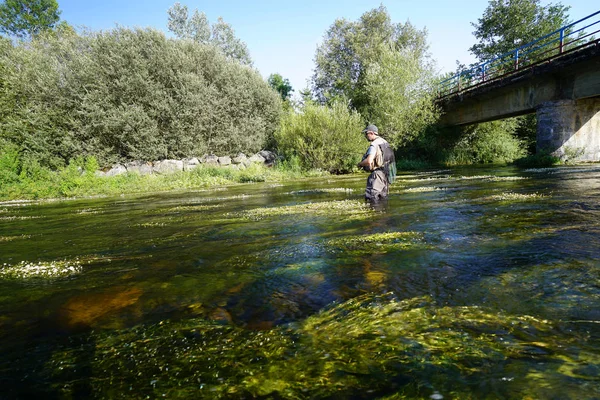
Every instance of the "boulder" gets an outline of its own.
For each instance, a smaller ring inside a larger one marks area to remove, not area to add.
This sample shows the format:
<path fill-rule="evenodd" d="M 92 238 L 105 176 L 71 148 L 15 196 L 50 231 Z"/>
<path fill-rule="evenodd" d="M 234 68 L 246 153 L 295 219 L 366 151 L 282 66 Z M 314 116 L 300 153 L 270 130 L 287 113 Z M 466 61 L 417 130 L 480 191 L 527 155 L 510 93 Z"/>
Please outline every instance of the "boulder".
<path fill-rule="evenodd" d="M 202 157 L 202 162 L 208 165 L 218 165 L 218 163 L 219 157 L 215 155 L 206 155 Z"/>
<path fill-rule="evenodd" d="M 105 176 L 114 176 L 124 174 L 128 171 L 127 170 L 125 166 L 120 164 L 114 164 L 111 169 L 105 172 Z"/>
<path fill-rule="evenodd" d="M 137 161 L 133 161 L 133 162 L 126 163 L 125 165 L 127 172 L 132 173 L 136 173 L 140 175 L 147 175 L 152 174 L 153 168 L 152 163 L 146 162 Z"/>
<path fill-rule="evenodd" d="M 192 157 L 194 158 L 184 160 L 184 170 L 187 171 L 192 170 L 196 168 L 200 165 L 200 160 L 199 162 L 198 158 Z"/>
<path fill-rule="evenodd" d="M 243 153 L 239 153 L 237 156 L 232 159 L 232 163 L 235 164 L 242 164 L 246 159 L 247 161 L 247 156 Z"/>
<path fill-rule="evenodd" d="M 265 163 L 270 165 L 274 163 L 277 157 L 276 154 L 270 151 L 266 150 L 261 150 L 258 154 L 264 158 L 265 159 Z"/>
<path fill-rule="evenodd" d="M 183 171 L 183 160 L 171 160 L 167 159 L 167 160 L 158 161 L 154 163 L 153 172 L 160 174 L 164 174 L 176 172 Z"/>
<path fill-rule="evenodd" d="M 265 163 L 265 158 L 260 155 L 259 153 L 255 154 L 248 159 L 251 163 Z"/>
<path fill-rule="evenodd" d="M 222 157 L 218 157 L 218 162 L 220 166 L 226 166 L 231 165 L 232 161 L 230 157 L 228 156 L 224 156 Z"/>

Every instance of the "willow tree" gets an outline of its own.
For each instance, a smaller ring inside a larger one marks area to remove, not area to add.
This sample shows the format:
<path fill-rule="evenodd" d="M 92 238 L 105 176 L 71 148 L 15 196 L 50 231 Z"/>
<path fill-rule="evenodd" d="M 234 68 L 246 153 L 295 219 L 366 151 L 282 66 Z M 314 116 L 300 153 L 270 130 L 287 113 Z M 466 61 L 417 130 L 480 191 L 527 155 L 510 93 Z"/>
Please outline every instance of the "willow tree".
<path fill-rule="evenodd" d="M 190 17 L 188 7 L 179 3 L 175 3 L 168 11 L 168 29 L 181 39 L 190 39 L 201 44 L 212 45 L 220 49 L 224 55 L 245 65 L 252 65 L 252 61 L 246 44 L 236 36 L 234 31 L 230 24 L 226 23 L 221 17 L 211 26 L 207 18 L 206 14 L 195 9 Z"/>
<path fill-rule="evenodd" d="M 426 40 L 427 32 L 416 28 L 409 22 L 403 23 L 393 23 L 385 7 L 381 6 L 363 14 L 358 21 L 336 20 L 326 33 L 323 43 L 317 50 L 315 61 L 316 65 L 312 81 L 314 94 L 321 103 L 328 103 L 337 98 L 347 98 L 351 107 L 359 112 L 365 120 L 377 124 L 384 136 L 397 145 L 404 143 L 419 134 L 423 127 L 435 119 L 435 109 L 430 93 L 429 82 L 433 74 Z"/>
<path fill-rule="evenodd" d="M 544 5 L 540 4 L 540 0 L 490 0 L 490 1 L 482 16 L 477 22 L 472 24 L 475 29 L 473 33 L 478 42 L 469 49 L 479 62 L 483 62 L 493 59 L 555 31 L 570 23 L 568 14 L 569 6 L 564 6 L 559 2 L 555 4 L 551 3 Z M 522 139 L 532 153 L 535 149 L 535 139 L 537 123 L 535 113 L 520 117 L 516 117 L 516 124 L 514 130 L 516 136 Z"/>
<path fill-rule="evenodd" d="M 539 0 L 490 0 L 488 6 L 477 23 L 472 23 L 475 29 L 473 35 L 480 41 L 468 49 L 479 61 L 483 62 L 511 51 L 523 45 L 533 41 L 561 28 L 569 23 L 568 10 L 571 8 L 560 3 L 541 5 Z"/>
<path fill-rule="evenodd" d="M 60 11 L 56 0 L 4 0 L 0 5 L 0 32 L 14 36 L 18 38 L 24 38 L 34 36 L 45 30 L 53 28 L 60 21 Z"/>
<path fill-rule="evenodd" d="M 376 123 L 386 137 L 396 148 L 409 143 L 423 133 L 428 126 L 436 122 L 438 115 L 438 110 L 435 105 L 433 88 L 434 74 L 433 64 L 424 61 L 416 54 L 407 49 L 399 51 L 390 46 L 382 45 L 379 50 L 377 59 L 371 62 L 366 69 L 364 83 L 365 92 L 364 97 L 365 101 L 361 113 L 366 120 Z"/>
<path fill-rule="evenodd" d="M 385 44 L 396 50 L 404 50 L 414 54 L 418 58 L 425 57 L 427 52 L 426 35 L 426 30 L 419 31 L 408 22 L 404 23 L 393 23 L 384 5 L 363 14 L 357 21 L 349 21 L 345 19 L 337 19 L 327 31 L 324 37 L 323 42 L 317 49 L 315 59 L 315 67 L 312 79 L 312 87 L 318 100 L 324 103 L 341 96 L 347 97 L 351 102 L 352 107 L 360 111 L 366 105 L 365 74 L 369 65 L 378 60 L 381 46 Z"/>

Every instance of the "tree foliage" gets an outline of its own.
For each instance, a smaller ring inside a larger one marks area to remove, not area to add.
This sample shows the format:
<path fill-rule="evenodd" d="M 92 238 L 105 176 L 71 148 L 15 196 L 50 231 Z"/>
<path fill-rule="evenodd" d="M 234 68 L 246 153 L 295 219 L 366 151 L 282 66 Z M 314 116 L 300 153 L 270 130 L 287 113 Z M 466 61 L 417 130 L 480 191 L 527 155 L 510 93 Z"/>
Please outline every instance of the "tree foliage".
<path fill-rule="evenodd" d="M 269 76 L 267 81 L 271 87 L 277 91 L 280 95 L 283 100 L 287 100 L 293 91 L 294 91 L 288 79 L 284 79 L 280 74 L 276 73 Z"/>
<path fill-rule="evenodd" d="M 380 130 L 394 147 L 399 147 L 414 139 L 423 132 L 428 125 L 435 122 L 439 113 L 435 106 L 433 85 L 434 73 L 432 66 L 423 63 L 418 54 L 407 50 L 398 51 L 388 45 L 381 45 L 378 54 L 377 60 L 372 62 L 366 70 L 364 83 L 365 87 L 365 105 L 362 110 L 363 117 L 369 121 L 376 121 Z"/>
<path fill-rule="evenodd" d="M 315 70 L 312 78 L 313 90 L 319 101 L 324 103 L 339 96 L 345 96 L 351 100 L 351 106 L 360 111 L 365 104 L 365 87 L 364 80 L 366 70 L 370 64 L 378 60 L 381 45 L 386 44 L 399 51 L 408 51 L 415 54 L 417 58 L 425 57 L 427 51 L 426 36 L 426 30 L 419 31 L 408 22 L 404 24 L 398 23 L 393 23 L 385 7 L 381 6 L 363 14 L 358 21 L 336 20 L 326 33 L 322 44 L 318 47 L 315 58 Z"/>
<path fill-rule="evenodd" d="M 235 36 L 233 28 L 220 17 L 218 19 L 216 23 L 211 26 L 204 12 L 199 12 L 196 8 L 190 17 L 187 6 L 181 4 L 177 2 L 168 10 L 168 29 L 181 39 L 189 39 L 199 43 L 216 46 L 229 58 L 236 60 L 245 65 L 253 65 L 249 52 L 245 43 Z"/>
<path fill-rule="evenodd" d="M 58 4 L 56 0 L 4 0 L 0 5 L 0 32 L 20 38 L 22 38 L 34 36 L 45 30 L 53 28 L 60 20 L 60 12 L 58 8 Z"/>
<path fill-rule="evenodd" d="M 54 32 L 14 46 L 7 45 L 0 48 L 0 65 L 5 71 L 0 81 L 2 93 L 0 105 L 0 140 L 17 145 L 24 154 L 35 155 L 44 166 L 58 167 L 79 155 L 94 155 L 103 166 L 118 161 L 192 157 L 211 152 L 222 154 L 259 151 L 270 140 L 278 124 L 281 108 L 278 96 L 255 70 L 228 59 L 216 48 L 191 41 L 169 40 L 160 32 L 150 29 L 129 29 L 120 28 L 109 31 L 78 35 L 68 30 Z"/>
<path fill-rule="evenodd" d="M 483 16 L 479 18 L 477 23 L 472 23 L 475 29 L 473 35 L 480 41 L 469 49 L 472 54 L 476 56 L 479 61 L 483 62 L 504 54 L 560 28 L 569 23 L 568 10 L 571 8 L 560 3 L 544 5 L 540 5 L 540 0 L 491 0 L 485 10 Z"/>
<path fill-rule="evenodd" d="M 519 123 L 518 119 L 511 118 L 503 120 L 495 121 L 472 125 L 465 128 L 464 129 L 458 141 L 442 150 L 442 158 L 440 161 L 448 165 L 496 163 L 498 164 L 509 163 L 526 155 L 525 147 L 519 138 L 516 137 L 515 132 Z"/>
<path fill-rule="evenodd" d="M 368 145 L 361 133 L 364 126 L 362 118 L 357 112 L 349 110 L 344 102 L 336 101 L 328 106 L 307 103 L 300 113 L 290 109 L 283 117 L 280 126 L 275 135 L 279 151 L 289 159 L 297 159 L 303 169 L 310 169 L 317 168 L 334 173 L 346 172 L 351 171 Z"/>

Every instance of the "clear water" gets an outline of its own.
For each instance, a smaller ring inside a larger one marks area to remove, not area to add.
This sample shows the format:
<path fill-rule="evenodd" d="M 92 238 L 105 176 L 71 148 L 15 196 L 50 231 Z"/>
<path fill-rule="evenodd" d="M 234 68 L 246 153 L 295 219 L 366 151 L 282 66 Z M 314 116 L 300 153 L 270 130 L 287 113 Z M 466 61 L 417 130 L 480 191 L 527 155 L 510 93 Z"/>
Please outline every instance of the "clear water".
<path fill-rule="evenodd" d="M 66 201 L 0 204 L 0 398 L 275 398 L 592 399 L 600 397 L 600 166 L 543 169 L 481 168 L 431 171 L 400 175 L 386 204 L 370 209 L 361 200 L 367 175 L 342 176 L 274 184 L 250 184 L 202 191 Z"/>

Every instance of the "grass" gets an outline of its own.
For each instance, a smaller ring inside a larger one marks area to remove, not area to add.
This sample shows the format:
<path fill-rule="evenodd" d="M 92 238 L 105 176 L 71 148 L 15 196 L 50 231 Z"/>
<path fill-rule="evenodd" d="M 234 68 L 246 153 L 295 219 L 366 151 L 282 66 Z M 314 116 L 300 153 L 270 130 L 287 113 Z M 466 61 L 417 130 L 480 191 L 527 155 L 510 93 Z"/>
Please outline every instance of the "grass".
<path fill-rule="evenodd" d="M 166 175 L 141 175 L 134 173 L 130 173 L 109 177 L 98 176 L 91 171 L 82 170 L 76 166 L 70 165 L 58 172 L 45 171 L 32 177 L 23 174 L 20 178 L 0 183 L 0 201 L 6 201 L 18 199 L 35 199 L 66 198 L 100 196 L 113 196 L 123 194 L 144 193 L 204 188 L 229 184 L 259 182 L 278 182 L 312 176 L 321 176 L 327 174 L 322 171 L 316 171 L 304 172 L 275 167 L 271 168 L 256 164 L 244 169 L 240 169 L 206 166 L 202 166 L 190 171 L 184 171 Z"/>

